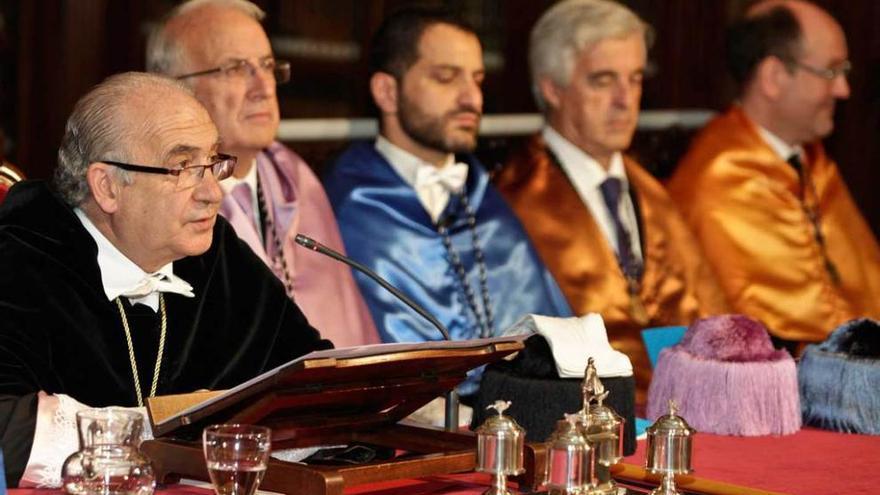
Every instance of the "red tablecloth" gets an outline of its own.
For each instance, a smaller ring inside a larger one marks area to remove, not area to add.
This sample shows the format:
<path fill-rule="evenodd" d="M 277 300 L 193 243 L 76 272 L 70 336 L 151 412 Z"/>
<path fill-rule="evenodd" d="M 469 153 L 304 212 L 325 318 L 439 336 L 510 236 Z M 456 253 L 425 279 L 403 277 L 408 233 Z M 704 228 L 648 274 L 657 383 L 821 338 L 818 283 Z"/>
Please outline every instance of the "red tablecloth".
<path fill-rule="evenodd" d="M 755 488 L 795 495 L 836 494 L 855 495 L 880 495 L 880 475 L 877 470 L 880 463 L 880 436 L 850 435 L 812 429 L 802 429 L 796 434 L 779 437 L 735 437 L 698 433 L 694 440 L 693 464 L 695 476 Z M 623 461 L 631 464 L 644 465 L 645 441 L 639 441 L 636 453 Z"/>
<path fill-rule="evenodd" d="M 346 490 L 345 494 L 357 495 L 479 495 L 486 491 L 490 484 L 490 476 L 479 473 L 466 473 L 455 475 L 430 477 L 421 479 L 398 480 L 353 487 Z M 211 495 L 213 491 L 203 488 L 185 485 L 174 485 L 157 492 L 158 495 Z M 10 489 L 8 495 L 60 495 L 64 492 L 57 490 Z"/>
<path fill-rule="evenodd" d="M 730 437 L 700 433 L 695 437 L 693 461 L 696 476 L 743 486 L 796 495 L 836 494 L 855 495 L 880 495 L 880 475 L 877 468 L 880 463 L 880 436 L 848 435 L 810 429 L 805 429 L 793 435 L 781 437 Z M 489 485 L 489 476 L 477 473 L 392 481 L 353 487 L 345 491 L 351 495 L 475 495 L 483 493 Z M 200 488 L 177 485 L 158 493 L 169 495 L 208 495 L 210 491 Z M 629 464 L 644 465 L 645 442 L 640 440 L 636 454 L 625 459 Z M 14 489 L 9 491 L 9 495 L 48 495 L 53 491 Z"/>

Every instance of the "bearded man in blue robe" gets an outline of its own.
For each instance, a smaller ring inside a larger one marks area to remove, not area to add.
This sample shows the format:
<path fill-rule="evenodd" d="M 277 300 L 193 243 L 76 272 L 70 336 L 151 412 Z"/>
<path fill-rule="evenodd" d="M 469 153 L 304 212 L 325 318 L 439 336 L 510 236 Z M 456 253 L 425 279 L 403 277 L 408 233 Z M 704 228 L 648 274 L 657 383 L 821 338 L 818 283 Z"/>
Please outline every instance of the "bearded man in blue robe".
<path fill-rule="evenodd" d="M 370 90 L 380 115 L 380 135 L 375 141 L 354 144 L 340 156 L 324 182 L 336 214 L 347 252 L 355 259 L 369 266 L 418 302 L 448 328 L 453 340 L 495 336 L 527 313 L 569 317 L 571 312 L 558 286 L 540 260 L 520 223 L 488 180 L 488 173 L 473 155 L 483 104 L 481 88 L 485 73 L 480 42 L 472 29 L 448 13 L 421 9 L 400 10 L 385 20 L 372 41 Z M 385 342 L 411 342 L 443 339 L 437 329 L 366 277 L 356 278 L 382 338 Z M 466 395 L 477 388 L 473 377 L 458 390 Z"/>

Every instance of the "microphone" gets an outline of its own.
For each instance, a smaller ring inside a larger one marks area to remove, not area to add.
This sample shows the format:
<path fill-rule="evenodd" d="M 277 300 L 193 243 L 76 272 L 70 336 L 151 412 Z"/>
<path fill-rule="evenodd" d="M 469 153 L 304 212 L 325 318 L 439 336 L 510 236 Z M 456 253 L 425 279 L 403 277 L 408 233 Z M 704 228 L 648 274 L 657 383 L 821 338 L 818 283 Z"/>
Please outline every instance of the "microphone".
<path fill-rule="evenodd" d="M 432 324 L 441 333 L 445 340 L 450 341 L 452 340 L 448 331 L 445 326 L 423 308 L 366 266 L 338 252 L 303 234 L 296 234 L 295 242 L 307 249 L 317 252 L 341 262 L 353 268 L 366 275 Z M 446 431 L 457 431 L 458 425 L 458 400 L 457 393 L 453 389 L 446 393 L 445 426 Z"/>
<path fill-rule="evenodd" d="M 323 254 L 344 263 L 366 275 L 407 305 L 417 313 L 430 322 L 443 336 L 445 340 L 450 341 L 452 340 L 448 331 L 436 318 L 373 271 L 364 265 L 302 234 L 298 234 L 294 237 L 296 243 L 306 248 Z"/>

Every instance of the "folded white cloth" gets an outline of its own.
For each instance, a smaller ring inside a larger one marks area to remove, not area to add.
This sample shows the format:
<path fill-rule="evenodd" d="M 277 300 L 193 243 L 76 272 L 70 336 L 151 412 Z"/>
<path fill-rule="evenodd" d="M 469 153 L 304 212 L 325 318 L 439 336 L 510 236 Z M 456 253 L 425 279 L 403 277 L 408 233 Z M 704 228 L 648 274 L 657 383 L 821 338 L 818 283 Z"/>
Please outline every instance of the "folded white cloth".
<path fill-rule="evenodd" d="M 632 365 L 626 354 L 611 348 L 602 316 L 596 313 L 590 313 L 580 317 L 559 318 L 530 314 L 523 317 L 515 324 L 503 332 L 506 335 L 513 335 L 535 333 L 542 335 L 547 341 L 552 351 L 559 376 L 563 378 L 583 378 L 588 359 L 592 357 L 600 377 L 616 377 L 632 375 Z"/>

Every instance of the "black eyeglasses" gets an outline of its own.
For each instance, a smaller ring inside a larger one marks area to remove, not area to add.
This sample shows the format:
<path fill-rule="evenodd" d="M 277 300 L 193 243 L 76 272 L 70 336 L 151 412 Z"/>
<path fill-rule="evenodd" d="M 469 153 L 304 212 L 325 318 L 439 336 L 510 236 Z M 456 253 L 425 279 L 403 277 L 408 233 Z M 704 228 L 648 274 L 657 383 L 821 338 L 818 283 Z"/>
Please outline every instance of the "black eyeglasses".
<path fill-rule="evenodd" d="M 811 74 L 826 80 L 830 82 L 841 76 L 847 78 L 852 69 L 852 65 L 850 61 L 846 60 L 838 64 L 834 67 L 824 68 L 815 67 L 811 65 L 802 63 L 796 60 L 788 60 L 784 62 L 790 67 L 803 70 Z"/>
<path fill-rule="evenodd" d="M 221 74 L 227 78 L 236 79 L 243 79 L 248 76 L 256 75 L 258 70 L 272 75 L 275 80 L 276 84 L 282 84 L 290 81 L 291 69 L 291 65 L 289 61 L 277 60 L 271 57 L 266 57 L 259 60 L 256 66 L 249 61 L 244 59 L 237 59 L 218 67 L 177 76 L 176 79 L 180 80 L 189 78 L 214 74 Z"/>
<path fill-rule="evenodd" d="M 124 170 L 145 173 L 167 175 L 171 175 L 177 177 L 177 182 L 178 188 L 183 189 L 194 187 L 201 183 L 207 169 L 211 168 L 213 174 L 216 180 L 220 181 L 232 175 L 237 161 L 237 157 L 223 154 L 217 154 L 215 158 L 210 164 L 200 165 L 181 166 L 177 168 L 171 168 L 148 166 L 125 163 L 107 160 L 94 160 L 118 167 Z"/>

